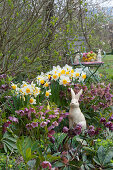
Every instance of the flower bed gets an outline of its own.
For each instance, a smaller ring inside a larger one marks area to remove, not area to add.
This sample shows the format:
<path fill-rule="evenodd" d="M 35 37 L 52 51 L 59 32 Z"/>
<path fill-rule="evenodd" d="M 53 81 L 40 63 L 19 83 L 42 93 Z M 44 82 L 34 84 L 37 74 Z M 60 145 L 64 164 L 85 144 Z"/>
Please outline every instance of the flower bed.
<path fill-rule="evenodd" d="M 103 83 L 95 84 L 84 84 L 84 80 L 88 75 L 80 69 L 73 70 L 70 66 L 67 65 L 63 67 L 57 66 L 50 71 L 37 76 L 35 80 L 30 83 L 24 81 L 21 83 L 11 83 L 11 89 L 8 82 L 8 89 L 2 86 L 3 82 L 5 85 L 6 77 L 2 76 L 1 85 L 2 92 L 7 92 L 11 96 L 4 97 L 3 94 L 1 100 L 6 103 L 2 105 L 1 116 L 1 149 L 0 168 L 5 169 L 35 169 L 39 170 L 57 168 L 58 170 L 66 168 L 75 169 L 113 169 L 113 115 L 111 111 L 112 101 L 113 96 L 111 93 L 110 84 L 106 85 Z M 83 131 L 79 123 L 71 129 L 69 129 L 67 115 L 68 117 L 69 105 L 71 100 L 70 91 L 71 87 L 77 94 L 81 88 L 83 89 L 83 93 L 80 98 L 79 102 L 82 113 L 85 115 L 87 122 L 87 128 Z M 7 157 L 3 156 L 7 153 Z"/>

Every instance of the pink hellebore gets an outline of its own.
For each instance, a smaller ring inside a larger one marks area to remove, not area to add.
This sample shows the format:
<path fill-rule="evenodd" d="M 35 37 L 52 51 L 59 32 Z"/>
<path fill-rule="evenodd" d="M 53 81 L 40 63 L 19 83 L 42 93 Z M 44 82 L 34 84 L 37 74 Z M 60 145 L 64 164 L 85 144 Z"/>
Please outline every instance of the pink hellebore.
<path fill-rule="evenodd" d="M 14 122 L 18 123 L 18 119 L 15 117 L 9 116 L 8 119 L 12 121 L 13 122 Z"/>
<path fill-rule="evenodd" d="M 48 166 L 51 170 L 52 167 L 50 162 L 48 161 L 43 161 L 41 164 L 42 168 L 48 168 Z"/>
<path fill-rule="evenodd" d="M 29 130 L 33 129 L 32 128 L 32 126 L 29 122 L 29 124 L 26 124 L 26 128 Z"/>
<path fill-rule="evenodd" d="M 30 108 L 29 111 L 32 113 L 36 113 L 35 109 L 34 108 Z"/>
<path fill-rule="evenodd" d="M 52 125 L 48 127 L 48 131 L 49 131 L 54 128 L 56 127 Z"/>
<path fill-rule="evenodd" d="M 55 121 L 51 124 L 54 126 L 58 126 L 58 122 L 56 121 Z"/>
<path fill-rule="evenodd" d="M 32 122 L 31 125 L 33 128 L 38 127 L 38 123 L 36 122 Z"/>
<path fill-rule="evenodd" d="M 63 132 L 66 133 L 68 133 L 68 129 L 69 130 L 65 125 L 63 128 Z"/>
<path fill-rule="evenodd" d="M 60 123 L 63 119 L 63 117 L 61 116 L 58 121 Z"/>
<path fill-rule="evenodd" d="M 47 122 L 41 122 L 40 126 L 43 127 L 45 127 L 47 124 Z"/>
<path fill-rule="evenodd" d="M 54 136 L 55 131 L 54 130 L 50 130 L 48 133 L 48 137 L 51 138 L 52 136 L 53 134 Z"/>
<path fill-rule="evenodd" d="M 3 132 L 4 134 L 7 130 L 7 126 L 8 128 L 11 123 L 12 122 L 8 121 L 4 123 L 3 126 Z"/>

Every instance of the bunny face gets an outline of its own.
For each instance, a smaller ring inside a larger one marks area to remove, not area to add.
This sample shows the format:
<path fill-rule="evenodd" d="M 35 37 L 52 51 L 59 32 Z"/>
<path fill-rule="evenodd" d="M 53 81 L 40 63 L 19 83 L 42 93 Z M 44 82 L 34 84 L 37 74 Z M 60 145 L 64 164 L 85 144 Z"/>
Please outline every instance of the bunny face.
<path fill-rule="evenodd" d="M 79 106 L 78 100 L 75 98 L 74 97 L 71 101 L 70 106 L 74 108 L 78 108 Z"/>
<path fill-rule="evenodd" d="M 75 94 L 72 88 L 71 89 L 71 93 L 72 99 L 70 105 L 71 107 L 75 108 L 79 107 L 79 101 L 78 103 L 79 98 L 82 93 L 82 89 L 80 90 L 78 94 L 75 95 Z"/>

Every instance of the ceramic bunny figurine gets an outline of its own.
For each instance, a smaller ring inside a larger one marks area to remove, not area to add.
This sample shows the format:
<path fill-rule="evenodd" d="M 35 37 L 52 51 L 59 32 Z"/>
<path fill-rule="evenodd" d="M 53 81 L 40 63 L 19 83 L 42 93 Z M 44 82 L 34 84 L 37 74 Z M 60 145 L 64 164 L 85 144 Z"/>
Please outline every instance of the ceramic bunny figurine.
<path fill-rule="evenodd" d="M 70 104 L 69 117 L 69 128 L 73 128 L 72 127 L 77 125 L 75 124 L 80 124 L 82 127 L 82 129 L 86 129 L 86 121 L 84 116 L 79 107 L 79 101 L 78 103 L 79 98 L 82 93 L 82 89 L 80 90 L 78 94 L 75 95 L 75 93 L 71 87 L 71 93 L 72 99 Z"/>

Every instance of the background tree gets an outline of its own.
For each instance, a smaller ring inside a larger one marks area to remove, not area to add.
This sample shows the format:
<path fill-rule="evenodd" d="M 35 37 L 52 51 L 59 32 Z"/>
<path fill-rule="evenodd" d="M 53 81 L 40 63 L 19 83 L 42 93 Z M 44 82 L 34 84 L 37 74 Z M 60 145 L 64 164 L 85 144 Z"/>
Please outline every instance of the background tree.
<path fill-rule="evenodd" d="M 24 76 L 28 75 L 34 77 L 38 72 L 42 71 L 46 71 L 54 65 L 58 64 L 62 65 L 65 63 L 70 63 L 70 53 L 75 53 L 77 49 L 77 44 L 79 44 L 79 50 L 83 52 L 90 49 L 101 48 L 109 47 L 108 38 L 106 41 L 107 34 L 105 25 L 108 24 L 107 15 L 102 12 L 101 8 L 94 6 L 95 5 L 88 2 L 87 4 L 85 0 L 81 1 L 82 0 L 38 0 L 40 1 L 32 0 L 1 0 L 0 3 L 0 53 L 0 74 L 6 73 L 10 74 L 21 75 L 23 74 Z M 106 36 L 104 34 L 106 31 Z"/>

